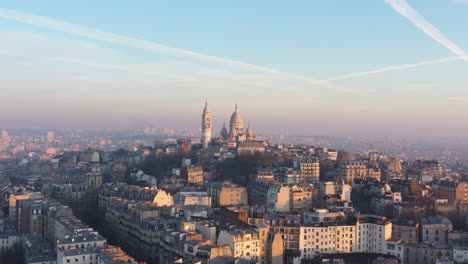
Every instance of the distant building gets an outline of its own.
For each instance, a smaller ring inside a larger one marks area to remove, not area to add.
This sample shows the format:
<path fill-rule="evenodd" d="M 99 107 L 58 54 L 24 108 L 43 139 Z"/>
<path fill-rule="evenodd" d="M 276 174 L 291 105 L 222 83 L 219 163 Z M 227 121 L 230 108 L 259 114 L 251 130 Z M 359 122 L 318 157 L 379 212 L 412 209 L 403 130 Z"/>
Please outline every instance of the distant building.
<path fill-rule="evenodd" d="M 7 142 L 11 141 L 10 140 L 9 134 L 8 131 L 4 130 L 2 132 L 2 138 L 1 136 L 2 141 Z"/>
<path fill-rule="evenodd" d="M 50 132 L 52 131 L 48 132 L 47 133 L 47 141 L 51 142 L 49 141 L 54 141 L 55 139 L 55 137 L 54 132 Z"/>
<path fill-rule="evenodd" d="M 178 139 L 177 142 L 178 149 L 180 154 L 186 154 L 190 152 L 191 148 L 191 141 L 188 139 Z"/>

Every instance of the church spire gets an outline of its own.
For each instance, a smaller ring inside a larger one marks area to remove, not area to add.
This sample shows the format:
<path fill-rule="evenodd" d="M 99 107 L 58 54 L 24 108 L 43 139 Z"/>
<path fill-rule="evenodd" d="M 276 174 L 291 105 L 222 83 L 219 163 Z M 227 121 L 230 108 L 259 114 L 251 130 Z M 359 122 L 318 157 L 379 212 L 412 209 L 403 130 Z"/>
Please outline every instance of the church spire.
<path fill-rule="evenodd" d="M 203 111 L 204 115 L 206 113 L 211 113 L 211 111 L 207 101 L 205 101 L 205 106 Z"/>
<path fill-rule="evenodd" d="M 202 116 L 202 121 L 201 128 L 202 126 L 201 140 L 202 144 L 205 149 L 207 148 L 210 141 L 211 141 L 212 127 L 212 118 L 210 109 L 208 104 L 206 100 Z"/>

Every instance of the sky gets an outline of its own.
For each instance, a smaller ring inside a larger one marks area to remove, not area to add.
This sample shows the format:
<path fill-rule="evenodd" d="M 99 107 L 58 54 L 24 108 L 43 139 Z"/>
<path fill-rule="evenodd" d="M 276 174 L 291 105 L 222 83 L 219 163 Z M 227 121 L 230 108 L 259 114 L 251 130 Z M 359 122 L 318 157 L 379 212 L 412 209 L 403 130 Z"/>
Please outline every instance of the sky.
<path fill-rule="evenodd" d="M 315 1 L 217 1 L 213 0 L 197 1 L 70 1 L 0 1 L 0 129 L 30 128 L 133 128 L 149 122 L 157 127 L 196 128 L 200 126 L 202 109 L 207 99 L 213 113 L 215 133 L 229 118 L 237 102 L 246 123 L 256 132 L 264 135 L 287 133 L 297 135 L 463 137 L 468 135 L 468 17 L 468 0 L 370 0 L 348 1 L 339 0 Z"/>

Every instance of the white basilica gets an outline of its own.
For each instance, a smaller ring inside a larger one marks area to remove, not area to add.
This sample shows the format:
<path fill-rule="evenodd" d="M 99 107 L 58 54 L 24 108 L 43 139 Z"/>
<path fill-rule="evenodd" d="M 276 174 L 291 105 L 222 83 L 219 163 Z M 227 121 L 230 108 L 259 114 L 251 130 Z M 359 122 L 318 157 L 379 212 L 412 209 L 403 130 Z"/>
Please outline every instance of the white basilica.
<path fill-rule="evenodd" d="M 237 147 L 238 143 L 252 141 L 256 141 L 256 137 L 249 125 L 244 133 L 244 122 L 242 117 L 239 111 L 238 105 L 236 104 L 234 113 L 231 116 L 230 120 L 229 133 L 226 128 L 225 124 L 224 124 L 217 141 L 223 142 L 227 142 L 229 147 Z M 212 120 L 211 117 L 211 111 L 207 102 L 203 111 L 202 118 L 202 130 L 201 141 L 204 148 L 208 148 L 208 143 L 211 142 L 211 134 L 212 136 L 211 125 Z"/>

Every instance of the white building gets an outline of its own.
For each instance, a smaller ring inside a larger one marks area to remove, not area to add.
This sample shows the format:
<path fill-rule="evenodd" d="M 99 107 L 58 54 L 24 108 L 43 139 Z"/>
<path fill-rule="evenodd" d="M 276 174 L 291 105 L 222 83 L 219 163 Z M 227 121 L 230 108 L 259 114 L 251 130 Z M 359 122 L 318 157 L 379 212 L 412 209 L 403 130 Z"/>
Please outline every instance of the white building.
<path fill-rule="evenodd" d="M 386 245 L 385 248 L 386 249 L 385 254 L 390 255 L 392 255 L 398 258 L 403 261 L 405 258 L 405 248 L 406 242 L 402 240 L 398 239 L 390 239 L 385 242 Z"/>
<path fill-rule="evenodd" d="M 69 263 L 78 264 L 96 264 L 97 262 L 98 248 L 89 247 L 87 248 L 76 248 L 64 249 L 58 248 L 57 253 L 57 264 L 71 264 Z"/>
<path fill-rule="evenodd" d="M 356 243 L 356 229 L 355 225 L 304 225 L 300 227 L 300 235 L 299 246 L 301 253 L 301 259 L 311 259 L 321 254 L 348 253 L 354 252 L 353 247 Z"/>
<path fill-rule="evenodd" d="M 257 232 L 249 230 L 237 231 L 221 231 L 218 237 L 217 244 L 221 246 L 225 245 L 229 245 L 232 251 L 233 258 L 239 258 L 255 260 L 258 258 L 261 251 L 261 243 Z"/>
<path fill-rule="evenodd" d="M 376 253 L 385 254 L 386 250 L 386 241 L 391 239 L 392 227 L 392 223 L 384 217 L 372 215 L 363 215 L 358 218 L 357 227 L 357 241 L 355 249 L 356 252 L 371 253 Z"/>

